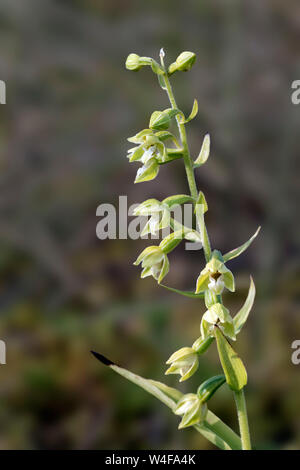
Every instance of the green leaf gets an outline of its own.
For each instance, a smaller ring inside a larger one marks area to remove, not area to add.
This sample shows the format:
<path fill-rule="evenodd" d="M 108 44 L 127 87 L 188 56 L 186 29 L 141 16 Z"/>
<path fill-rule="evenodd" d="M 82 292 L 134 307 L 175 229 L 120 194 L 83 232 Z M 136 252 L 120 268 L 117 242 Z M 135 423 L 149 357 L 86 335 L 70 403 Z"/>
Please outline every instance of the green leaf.
<path fill-rule="evenodd" d="M 95 358 L 122 376 L 140 387 L 161 401 L 173 411 L 176 407 L 177 403 L 183 394 L 179 391 L 163 384 L 152 380 L 146 379 L 123 368 L 118 366 L 102 355 L 96 352 L 91 351 Z M 237 449 L 241 449 L 241 441 L 238 435 L 217 417 L 209 409 L 205 420 L 202 424 L 198 424 L 194 426 L 197 431 L 218 447 L 226 450 Z"/>
<path fill-rule="evenodd" d="M 197 431 L 201 433 L 204 437 L 221 449 L 226 450 L 241 450 L 242 446 L 240 437 L 228 426 L 222 421 L 213 413 L 209 410 L 208 410 L 205 421 L 202 425 L 198 424 L 194 426 Z"/>
<path fill-rule="evenodd" d="M 157 75 L 159 84 L 161 88 L 165 91 L 167 90 L 167 88 L 165 84 L 164 76 L 161 74 L 159 74 Z"/>
<path fill-rule="evenodd" d="M 159 389 L 177 403 L 182 397 L 183 395 L 183 393 L 176 389 L 168 386 L 163 383 L 154 380 L 148 379 L 149 382 Z"/>
<path fill-rule="evenodd" d="M 247 373 L 242 361 L 224 336 L 218 327 L 215 327 L 215 330 L 214 330 L 217 343 L 218 352 L 227 383 L 232 390 L 237 391 L 241 390 L 245 386 L 247 382 Z"/>
<path fill-rule="evenodd" d="M 201 213 L 203 214 L 207 212 L 208 211 L 208 207 L 206 199 L 204 194 L 201 190 L 198 195 L 198 198 L 196 203 L 195 212 L 196 214 L 196 210 L 200 210 L 201 208 Z"/>
<path fill-rule="evenodd" d="M 207 160 L 209 156 L 210 152 L 210 135 L 208 134 L 206 134 L 203 141 L 201 149 L 197 158 L 194 163 L 194 166 L 197 167 L 203 165 Z"/>
<path fill-rule="evenodd" d="M 198 111 L 198 103 L 196 99 L 194 99 L 192 110 L 189 116 L 184 122 L 184 123 L 188 123 L 189 122 L 197 115 Z"/>
<path fill-rule="evenodd" d="M 246 250 L 256 237 L 258 234 L 261 228 L 260 225 L 252 237 L 246 242 L 244 244 L 233 250 L 232 250 L 224 255 L 223 256 L 224 262 L 226 262 L 238 256 Z"/>
<path fill-rule="evenodd" d="M 235 333 L 238 334 L 247 320 L 249 314 L 253 305 L 255 297 L 256 291 L 254 282 L 251 276 L 250 277 L 250 285 L 247 298 L 243 306 L 233 319 L 234 329 L 235 329 Z"/>
<path fill-rule="evenodd" d="M 195 294 L 197 293 L 190 291 L 185 291 L 181 290 L 171 287 L 161 284 L 159 285 L 170 291 L 181 295 L 186 297 L 193 298 L 201 299 L 204 298 L 204 293 Z"/>

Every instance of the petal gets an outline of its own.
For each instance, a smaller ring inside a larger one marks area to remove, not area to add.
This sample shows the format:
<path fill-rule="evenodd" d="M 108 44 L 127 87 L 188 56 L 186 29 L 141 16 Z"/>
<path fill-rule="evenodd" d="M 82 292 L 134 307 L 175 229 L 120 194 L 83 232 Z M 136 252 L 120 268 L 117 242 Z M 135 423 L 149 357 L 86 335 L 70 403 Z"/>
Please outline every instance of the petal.
<path fill-rule="evenodd" d="M 178 350 L 179 351 L 174 352 L 166 362 L 166 364 L 170 364 L 173 362 L 180 360 L 185 359 L 190 356 L 195 354 L 195 352 L 192 348 L 188 347 L 184 347 Z"/>
<path fill-rule="evenodd" d="M 194 359 L 190 367 L 184 375 L 182 375 L 181 379 L 178 381 L 182 382 L 186 380 L 192 376 L 196 371 L 198 368 L 199 363 L 197 355 L 196 356 L 195 354 Z"/>
<path fill-rule="evenodd" d="M 145 256 L 150 254 L 154 252 L 157 247 L 155 246 L 147 246 L 138 257 L 134 263 L 132 264 L 137 265 L 139 265 L 141 263 Z"/>
<path fill-rule="evenodd" d="M 160 275 L 158 279 L 158 282 L 159 284 L 168 273 L 169 271 L 169 261 L 167 255 L 164 255 L 164 259 L 163 264 Z"/>
<path fill-rule="evenodd" d="M 144 153 L 144 149 L 142 145 L 141 145 L 137 147 L 136 147 L 128 156 L 130 162 L 137 161 L 141 159 Z"/>
<path fill-rule="evenodd" d="M 236 291 L 235 290 L 235 283 L 233 274 L 224 264 L 219 270 L 220 274 L 221 272 L 223 277 L 224 283 L 226 288 L 232 292 Z"/>
<path fill-rule="evenodd" d="M 151 268 L 149 267 L 147 267 L 143 269 L 141 273 L 141 278 L 145 278 L 150 276 L 152 275 L 151 270 Z"/>

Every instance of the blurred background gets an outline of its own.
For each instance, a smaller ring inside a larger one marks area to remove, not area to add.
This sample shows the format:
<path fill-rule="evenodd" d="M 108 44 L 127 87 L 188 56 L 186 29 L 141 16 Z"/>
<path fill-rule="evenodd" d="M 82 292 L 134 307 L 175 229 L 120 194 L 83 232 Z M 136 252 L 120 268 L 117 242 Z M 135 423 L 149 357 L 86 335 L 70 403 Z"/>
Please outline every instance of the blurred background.
<path fill-rule="evenodd" d="M 247 294 L 250 272 L 257 285 L 257 300 L 246 327 L 239 336 L 236 348 L 250 373 L 247 399 L 253 442 L 257 449 L 300 449 L 299 391 L 300 366 L 291 363 L 291 343 L 300 337 L 300 322 L 296 299 L 300 284 L 299 266 L 297 262 L 299 161 L 299 129 L 300 107 L 291 103 L 291 82 L 300 78 L 300 6 L 297 0 L 226 1 L 216 0 L 157 1 L 117 0 L 2 0 L 0 8 L 0 78 L 7 84 L 7 105 L 0 105 L 0 337 L 7 345 L 7 364 L 0 366 L 0 449 L 205 449 L 214 447 L 192 430 L 177 431 L 178 419 L 157 400 L 98 363 L 89 353 L 92 348 L 138 374 L 178 386 L 177 376 L 164 377 L 165 362 L 172 352 L 193 342 L 198 335 L 199 322 L 204 309 L 202 301 L 184 298 L 158 287 L 151 277 L 140 281 L 140 270 L 131 264 L 148 242 L 144 240 L 100 240 L 96 238 L 97 208 L 100 203 L 118 204 L 118 195 L 127 195 L 129 205 L 152 197 L 161 198 L 188 191 L 181 161 L 163 167 L 153 182 L 132 185 L 138 165 L 127 163 L 127 138 L 146 126 L 152 110 L 168 107 L 167 99 L 148 67 L 135 74 L 125 70 L 124 63 L 130 51 L 158 59 L 159 49 L 164 46 L 169 64 L 185 49 L 197 53 L 197 61 L 191 72 L 174 75 L 172 82 L 179 106 L 188 114 L 196 96 L 200 107 L 199 115 L 187 128 L 193 155 L 197 155 L 206 131 L 212 135 L 212 152 L 207 164 L 197 172 L 198 187 L 205 192 L 209 206 L 207 222 L 213 246 L 225 252 L 245 242 L 261 224 L 261 234 L 246 253 L 228 264 L 236 276 L 237 293 L 225 295 L 225 302 L 233 314 L 238 311 Z M 191 290 L 204 262 L 202 252 L 178 249 L 170 256 L 171 270 L 165 283 L 178 288 Z M 237 421 L 231 393 L 224 386 L 211 401 L 210 408 L 237 431 Z M 199 382 L 221 371 L 214 348 L 201 358 L 199 372 L 179 388 L 194 392 Z"/>

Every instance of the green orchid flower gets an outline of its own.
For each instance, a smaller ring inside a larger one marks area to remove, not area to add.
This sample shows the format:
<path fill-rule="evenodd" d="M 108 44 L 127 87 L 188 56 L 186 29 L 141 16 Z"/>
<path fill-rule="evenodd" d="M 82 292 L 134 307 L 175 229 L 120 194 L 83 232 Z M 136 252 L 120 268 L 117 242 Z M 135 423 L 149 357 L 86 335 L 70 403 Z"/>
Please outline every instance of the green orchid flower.
<path fill-rule="evenodd" d="M 140 236 L 144 236 L 150 233 L 154 235 L 160 230 L 164 229 L 170 225 L 170 209 L 168 205 L 155 199 L 150 199 L 145 201 L 137 207 L 134 211 L 134 215 L 145 216 L 150 216 L 150 217 L 143 230 Z"/>
<path fill-rule="evenodd" d="M 218 324 L 219 328 L 223 331 L 224 335 L 232 339 L 232 340 L 236 340 L 236 335 L 233 320 L 227 308 L 223 304 L 219 303 L 215 303 L 205 312 L 202 318 L 200 327 L 202 338 L 205 339 L 210 336 L 213 336 L 213 330 L 215 325 Z"/>
<path fill-rule="evenodd" d="M 199 397 L 195 394 L 190 393 L 183 396 L 178 402 L 174 412 L 177 415 L 183 416 L 181 421 L 177 429 L 182 429 L 203 422 L 207 414 L 208 409 L 206 403 L 202 403 Z"/>
<path fill-rule="evenodd" d="M 137 146 L 128 150 L 128 158 L 130 162 L 137 161 L 142 163 L 143 165 L 138 171 L 136 176 L 135 183 L 152 180 L 156 177 L 159 171 L 159 164 L 164 162 L 167 158 L 167 152 L 164 143 L 154 133 L 151 129 L 145 129 L 127 140 L 138 145 Z"/>
<path fill-rule="evenodd" d="M 235 284 L 233 275 L 231 271 L 225 266 L 223 258 L 220 252 L 216 250 L 213 251 L 210 261 L 206 264 L 205 268 L 201 272 L 196 283 L 196 293 L 202 292 L 208 289 L 215 293 L 216 295 L 220 295 L 225 287 L 232 292 L 236 291 L 235 290 Z"/>
<path fill-rule="evenodd" d="M 177 374 L 181 375 L 180 382 L 184 381 L 191 377 L 195 373 L 198 368 L 198 355 L 196 351 L 192 348 L 188 347 L 183 347 L 171 355 L 169 359 L 166 362 L 166 364 L 172 364 L 165 373 L 166 375 L 173 374 Z"/>
<path fill-rule="evenodd" d="M 159 246 L 149 246 L 141 253 L 137 259 L 133 264 L 136 265 L 142 264 L 143 270 L 141 274 L 141 278 L 151 276 L 155 279 L 160 283 L 163 279 L 169 272 L 169 263 L 167 255 Z"/>

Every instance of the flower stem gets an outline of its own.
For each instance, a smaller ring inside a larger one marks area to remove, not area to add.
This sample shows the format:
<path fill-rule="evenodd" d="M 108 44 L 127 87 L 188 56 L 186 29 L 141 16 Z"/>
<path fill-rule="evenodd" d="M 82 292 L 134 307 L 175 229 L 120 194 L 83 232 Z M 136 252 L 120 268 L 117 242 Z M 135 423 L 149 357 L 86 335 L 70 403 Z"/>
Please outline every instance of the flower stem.
<path fill-rule="evenodd" d="M 243 450 L 251 450 L 251 445 L 249 429 L 246 404 L 245 397 L 243 389 L 239 391 L 234 393 L 235 400 L 237 409 L 238 417 L 239 424 Z"/>
<path fill-rule="evenodd" d="M 189 186 L 191 195 L 196 201 L 198 194 L 191 158 L 188 145 L 187 140 L 186 132 L 184 123 L 182 123 L 179 116 L 176 116 L 176 119 L 183 148 L 183 158 Z M 164 81 L 166 89 L 170 102 L 173 109 L 178 109 L 172 88 L 166 71 L 163 76 Z"/>
<path fill-rule="evenodd" d="M 195 179 L 193 165 L 190 155 L 187 139 L 186 131 L 184 123 L 182 121 L 180 116 L 176 116 L 176 119 L 179 131 L 181 141 L 183 149 L 183 157 L 186 173 L 191 195 L 196 201 L 198 197 L 198 192 Z M 200 214 L 197 210 L 196 215 L 202 240 L 202 243 L 206 260 L 207 262 L 210 258 L 211 254 L 211 250 L 209 238 L 206 227 L 204 219 L 204 214 Z M 163 76 L 164 82 L 166 89 L 171 105 L 173 109 L 178 109 L 177 105 L 170 81 L 166 71 Z"/>

